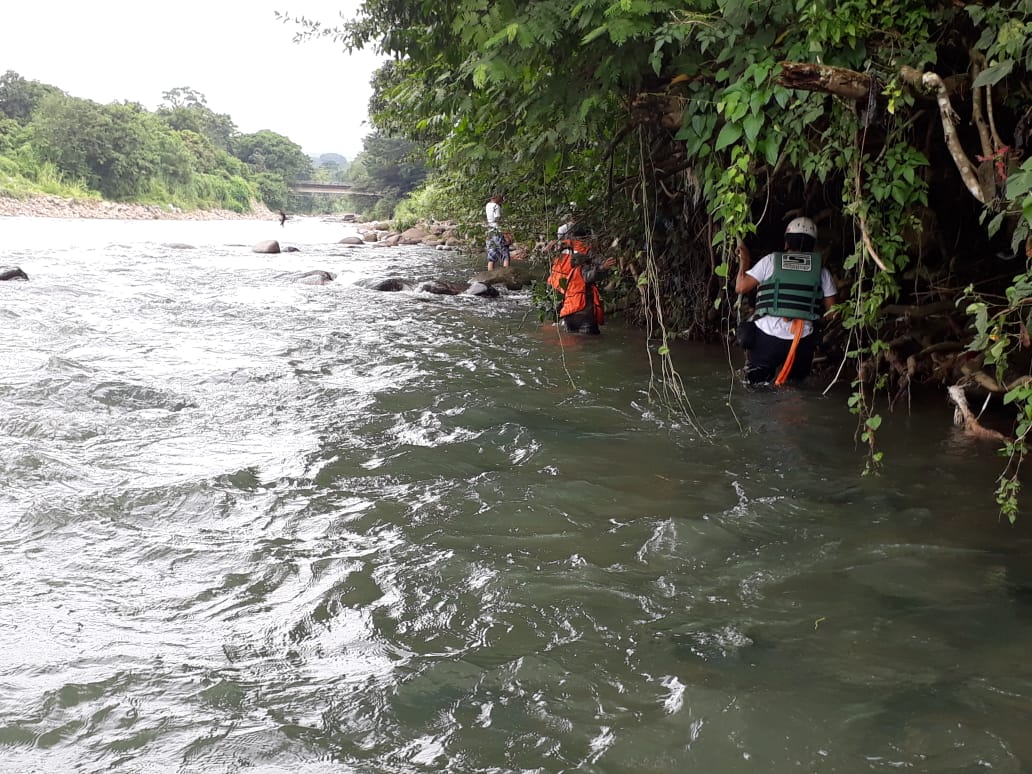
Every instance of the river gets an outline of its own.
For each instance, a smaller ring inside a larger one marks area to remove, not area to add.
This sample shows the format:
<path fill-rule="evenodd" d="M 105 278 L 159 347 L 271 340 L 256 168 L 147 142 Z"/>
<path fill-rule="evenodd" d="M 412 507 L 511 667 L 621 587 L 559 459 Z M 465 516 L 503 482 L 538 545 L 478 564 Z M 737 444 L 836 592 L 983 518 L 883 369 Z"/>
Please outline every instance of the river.
<path fill-rule="evenodd" d="M 21 265 L 31 281 L 0 283 L 0 584 L 0 772 L 881 772 L 1031 771 L 1032 533 L 1026 521 L 1001 525 L 991 494 L 1003 460 L 953 431 L 946 399 L 888 413 L 879 438 L 886 460 L 881 474 L 865 477 L 844 395 L 743 389 L 721 348 L 676 345 L 673 354 L 693 413 L 676 412 L 663 398 L 659 366 L 641 332 L 612 321 L 601 338 L 572 338 L 536 321 L 523 294 L 487 299 L 370 291 L 354 283 L 361 278 L 465 279 L 477 268 L 456 254 L 415 247 L 344 249 L 345 226 L 309 219 L 286 223 L 1 219 L 4 263 Z M 270 237 L 301 248 L 296 254 L 254 255 L 250 246 Z M 295 274 L 315 268 L 339 274 L 326 287 L 297 284 Z"/>

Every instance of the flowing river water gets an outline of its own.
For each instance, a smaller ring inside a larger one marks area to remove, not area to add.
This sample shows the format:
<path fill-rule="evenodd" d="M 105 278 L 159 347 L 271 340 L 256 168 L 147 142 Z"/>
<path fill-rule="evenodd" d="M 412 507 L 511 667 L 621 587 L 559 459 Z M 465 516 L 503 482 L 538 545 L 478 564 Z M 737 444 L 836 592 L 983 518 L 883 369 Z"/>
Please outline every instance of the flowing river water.
<path fill-rule="evenodd" d="M 736 384 L 725 350 L 683 345 L 673 352 L 695 416 L 675 414 L 661 399 L 643 333 L 613 321 L 600 338 L 574 338 L 537 323 L 525 295 L 488 299 L 374 292 L 354 284 L 359 278 L 466 278 L 476 267 L 458 255 L 414 247 L 343 249 L 344 226 L 319 221 L 137 222 L 0 218 L 4 263 L 21 265 L 31 281 L 0 284 L 0 772 L 880 772 L 1031 771 L 1032 539 L 1028 523 L 1000 524 L 991 493 L 1003 460 L 955 434 L 945 399 L 888 414 L 879 438 L 886 462 L 880 475 L 865 477 L 844 395 L 801 390 L 750 391 Z M 249 246 L 268 237 L 301 247 L 298 253 L 258 256 Z M 294 274 L 314 268 L 338 273 L 326 287 L 297 284 Z"/>

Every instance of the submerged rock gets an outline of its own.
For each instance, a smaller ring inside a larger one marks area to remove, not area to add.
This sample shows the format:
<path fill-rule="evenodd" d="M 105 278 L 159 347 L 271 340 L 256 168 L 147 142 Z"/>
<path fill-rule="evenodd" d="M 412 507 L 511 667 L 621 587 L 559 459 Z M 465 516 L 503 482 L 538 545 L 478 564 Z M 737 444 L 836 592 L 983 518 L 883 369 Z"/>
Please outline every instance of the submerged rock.
<path fill-rule="evenodd" d="M 16 266 L 2 266 L 0 269 L 0 281 L 15 280 L 28 280 L 29 278 L 21 268 Z"/>
<path fill-rule="evenodd" d="M 439 295 L 457 295 L 466 292 L 469 287 L 467 283 L 453 282 L 438 280 L 423 283 L 420 287 L 420 290 L 426 292 Z"/>
<path fill-rule="evenodd" d="M 413 289 L 414 285 L 399 278 L 387 278 L 385 279 L 365 279 L 357 281 L 355 284 L 368 289 L 386 292 L 396 292 Z"/>
<path fill-rule="evenodd" d="M 530 285 L 533 280 L 530 268 L 523 264 L 509 265 L 511 266 L 481 272 L 473 276 L 472 282 L 478 282 L 490 285 L 502 284 L 509 290 L 520 290 Z"/>
<path fill-rule="evenodd" d="M 315 270 L 306 272 L 297 277 L 297 282 L 302 284 L 317 285 L 323 285 L 331 283 L 336 279 L 336 275 L 328 271 L 322 270 Z"/>

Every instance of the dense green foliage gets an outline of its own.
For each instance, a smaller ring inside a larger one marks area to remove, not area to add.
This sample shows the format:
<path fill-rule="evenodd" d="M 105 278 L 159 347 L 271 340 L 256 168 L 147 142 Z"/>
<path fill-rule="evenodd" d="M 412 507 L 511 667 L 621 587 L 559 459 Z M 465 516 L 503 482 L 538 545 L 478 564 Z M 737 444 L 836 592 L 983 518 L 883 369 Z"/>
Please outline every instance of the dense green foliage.
<path fill-rule="evenodd" d="M 518 237 L 551 232 L 564 202 L 574 201 L 603 230 L 624 240 L 622 300 L 654 334 L 729 340 L 740 313 L 728 284 L 735 238 L 746 238 L 759 251 L 777 248 L 786 219 L 804 212 L 819 221 L 822 248 L 842 287 L 838 320 L 825 329 L 823 353 L 832 373 L 852 385 L 849 407 L 858 414 L 858 434 L 876 467 L 879 412 L 925 384 L 998 391 L 1018 407 L 1019 420 L 1007 451 L 1019 464 L 1032 421 L 1031 388 L 1013 386 L 1013 376 L 1029 373 L 1028 299 L 1032 280 L 1026 268 L 1032 168 L 1021 165 L 1029 133 L 1032 50 L 1032 0 L 969 2 L 910 0 L 772 0 L 763 4 L 741 0 L 424 0 L 365 0 L 356 19 L 337 29 L 306 21 L 307 33 L 335 36 L 349 47 L 375 46 L 396 58 L 375 80 L 374 120 L 382 130 L 427 145 L 438 189 L 450 189 L 472 222 L 492 189 L 505 189 Z M 1000 505 L 1013 518 L 1019 481 L 1015 464 L 1001 480 Z M 810 66 L 812 78 L 784 62 Z"/>
<path fill-rule="evenodd" d="M 220 208 L 246 213 L 259 201 L 274 209 L 285 206 L 289 197 L 288 182 L 309 176 L 313 167 L 301 148 L 284 136 L 266 130 L 252 134 L 240 134 L 229 116 L 208 109 L 204 96 L 185 86 L 164 93 L 165 104 L 154 113 L 135 103 L 113 103 L 105 105 L 67 95 L 58 88 L 25 79 L 12 71 L 0 77 L 0 194 L 22 196 L 38 192 L 77 197 L 100 195 L 107 199 L 173 205 L 183 209 Z"/>

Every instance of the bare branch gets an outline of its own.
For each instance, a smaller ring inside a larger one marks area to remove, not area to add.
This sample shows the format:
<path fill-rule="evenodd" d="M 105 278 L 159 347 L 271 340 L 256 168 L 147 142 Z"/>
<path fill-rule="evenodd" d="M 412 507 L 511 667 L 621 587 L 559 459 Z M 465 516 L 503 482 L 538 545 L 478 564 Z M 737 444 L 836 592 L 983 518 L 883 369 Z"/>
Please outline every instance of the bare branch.
<path fill-rule="evenodd" d="M 948 89 L 939 75 L 931 72 L 922 73 L 905 65 L 900 71 L 901 76 L 909 84 L 915 88 L 934 92 L 939 108 L 946 143 L 965 186 L 976 200 L 984 204 L 986 197 L 979 183 L 976 169 L 964 151 L 957 136 L 955 125 L 957 118 L 950 101 Z"/>

